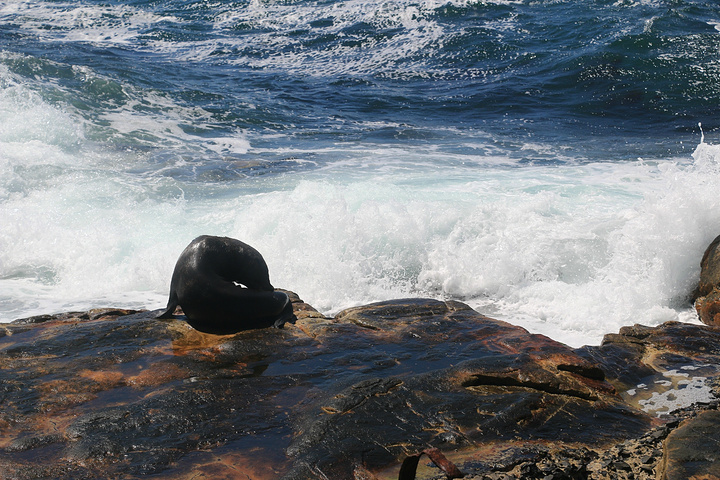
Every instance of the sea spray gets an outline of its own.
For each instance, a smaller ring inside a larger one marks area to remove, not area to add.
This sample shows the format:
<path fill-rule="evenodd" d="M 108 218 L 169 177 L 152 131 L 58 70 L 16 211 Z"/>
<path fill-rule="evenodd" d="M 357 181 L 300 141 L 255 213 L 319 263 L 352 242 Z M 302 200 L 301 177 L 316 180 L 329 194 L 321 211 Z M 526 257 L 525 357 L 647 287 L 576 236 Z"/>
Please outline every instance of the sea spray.
<path fill-rule="evenodd" d="M 482 181 L 430 182 L 406 194 L 400 184 L 408 178 L 376 179 L 363 187 L 356 185 L 303 184 L 291 192 L 278 193 L 277 205 L 292 205 L 283 211 L 301 224 L 298 237 L 293 237 L 294 220 L 280 222 L 270 235 L 259 235 L 257 241 L 270 241 L 270 249 L 298 252 L 304 260 L 314 253 L 312 273 L 301 273 L 303 266 L 279 256 L 269 262 L 283 284 L 287 280 L 324 310 L 332 312 L 355 303 L 407 295 L 462 299 L 484 312 L 526 325 L 531 330 L 578 341 L 598 341 L 602 334 L 632 323 L 656 324 L 664 320 L 691 319 L 688 297 L 698 277 L 701 254 L 715 234 L 711 225 L 718 225 L 717 203 L 712 194 L 716 182 L 697 182 L 708 173 L 686 163 L 650 164 L 640 161 L 633 164 L 600 164 L 569 167 L 541 167 L 530 173 L 514 172 L 512 182 L 497 179 L 509 173 L 495 170 Z M 273 244 L 276 237 L 286 243 L 289 236 L 294 244 Z M 255 214 L 248 223 L 258 222 Z"/>
<path fill-rule="evenodd" d="M 172 268 L 181 250 L 198 234 L 228 235 L 255 245 L 267 259 L 273 284 L 292 290 L 330 316 L 348 306 L 404 296 L 462 300 L 483 312 L 573 344 L 594 343 L 625 324 L 695 319 L 687 298 L 697 280 L 702 251 L 720 231 L 716 194 L 718 188 L 717 111 L 720 100 L 717 64 L 719 6 L 714 2 L 607 2 L 421 1 L 235 2 L 142 1 L 102 5 L 80 2 L 18 2 L 0 6 L 0 207 L 0 321 L 36 314 L 111 305 L 160 309 L 166 302 Z"/>
<path fill-rule="evenodd" d="M 5 314 L 7 321 L 20 314 L 73 305 L 90 307 L 101 302 L 127 302 L 131 291 L 138 297 L 129 306 L 161 307 L 174 260 L 187 242 L 202 233 L 230 235 L 256 246 L 267 258 L 273 283 L 298 292 L 308 302 L 330 314 L 349 306 L 408 295 L 464 300 L 482 312 L 522 324 L 535 331 L 577 342 L 599 341 L 600 336 L 625 324 L 688 318 L 688 296 L 697 280 L 702 251 L 717 233 L 712 226 L 720 224 L 715 192 L 718 148 L 703 143 L 696 149 L 694 162 L 635 162 L 489 169 L 478 174 L 474 168 L 447 176 L 417 170 L 348 175 L 346 162 L 337 176 L 325 170 L 276 178 L 264 192 L 241 194 L 228 185 L 208 186 L 208 197 L 187 201 L 179 184 L 172 195 L 156 196 L 157 179 L 130 183 L 121 175 L 92 170 L 72 172 L 43 182 L 41 188 L 5 200 L 2 259 L 6 283 L 18 307 Z"/>

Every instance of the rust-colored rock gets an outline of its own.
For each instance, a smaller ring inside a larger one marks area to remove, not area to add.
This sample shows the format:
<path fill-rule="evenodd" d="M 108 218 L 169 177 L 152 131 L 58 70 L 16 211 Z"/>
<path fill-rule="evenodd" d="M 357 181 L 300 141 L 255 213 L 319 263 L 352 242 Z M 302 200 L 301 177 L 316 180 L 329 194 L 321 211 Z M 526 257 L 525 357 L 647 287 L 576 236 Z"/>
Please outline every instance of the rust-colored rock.
<path fill-rule="evenodd" d="M 695 302 L 695 308 L 701 321 L 707 325 L 720 326 L 720 290 L 714 289 L 703 297 L 699 297 Z"/>
<path fill-rule="evenodd" d="M 544 478 L 546 471 L 533 464 L 563 454 L 560 471 L 578 475 L 613 444 L 646 434 L 663 421 L 642 410 L 628 392 L 640 382 L 663 378 L 668 369 L 689 366 L 706 375 L 720 362 L 720 329 L 674 323 L 655 328 L 636 326 L 607 337 L 602 346 L 574 350 L 548 338 L 482 315 L 461 303 L 422 299 L 400 300 L 353 308 L 328 319 L 292 294 L 297 323 L 281 329 L 263 329 L 222 336 L 198 333 L 180 319 L 158 320 L 155 313 L 106 310 L 38 317 L 1 326 L 0 340 L 0 477 L 22 479 L 130 478 L 181 479 L 200 478 L 307 479 L 316 478 L 397 479 L 402 461 L 421 452 L 438 452 L 471 480 L 501 469 L 512 478 Z M 596 470 L 615 468 L 611 461 Z"/>
<path fill-rule="evenodd" d="M 601 345 L 580 348 L 577 352 L 604 370 L 608 379 L 618 390 L 627 403 L 656 415 L 668 414 L 681 404 L 688 404 L 692 401 L 708 401 L 713 398 L 711 381 L 720 376 L 720 327 L 715 327 L 674 322 L 668 322 L 657 327 L 635 326 L 622 328 L 619 333 L 606 335 Z"/>
<path fill-rule="evenodd" d="M 720 235 L 713 240 L 704 253 L 701 263 L 701 271 L 698 285 L 693 295 L 694 305 L 700 320 L 707 325 L 720 325 Z"/>
<path fill-rule="evenodd" d="M 714 410 L 700 412 L 697 416 L 682 422 L 678 428 L 669 434 L 666 440 L 664 457 L 659 471 L 658 480 L 720 480 L 720 437 L 717 430 L 720 425 L 720 411 Z"/>
<path fill-rule="evenodd" d="M 718 236 L 710 244 L 705 251 L 700 264 L 701 268 L 700 279 L 694 298 L 708 295 L 714 289 L 720 287 L 720 236 Z"/>

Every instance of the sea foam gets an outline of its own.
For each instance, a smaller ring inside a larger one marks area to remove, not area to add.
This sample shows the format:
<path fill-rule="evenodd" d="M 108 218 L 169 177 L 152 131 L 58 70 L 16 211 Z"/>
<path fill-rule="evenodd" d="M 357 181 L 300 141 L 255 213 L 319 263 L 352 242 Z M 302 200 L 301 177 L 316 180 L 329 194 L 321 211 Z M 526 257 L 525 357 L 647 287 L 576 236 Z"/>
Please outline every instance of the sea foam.
<path fill-rule="evenodd" d="M 657 324 L 667 320 L 694 320 L 687 298 L 697 281 L 702 251 L 719 232 L 720 210 L 717 199 L 719 147 L 701 142 L 691 158 L 621 162 L 576 162 L 521 166 L 508 157 L 448 153 L 419 146 L 390 144 L 326 146 L 323 167 L 297 172 L 208 183 L 150 168 L 162 152 L 104 150 L 85 138 L 81 120 L 48 104 L 28 90 L 16 86 L 3 90 L 0 113 L 24 119 L 2 131 L 0 235 L 0 317 L 5 321 L 32 314 L 105 305 L 158 308 L 164 304 L 175 259 L 190 240 L 200 234 L 228 235 L 251 243 L 266 256 L 274 285 L 298 292 L 308 302 L 330 315 L 352 305 L 406 296 L 461 299 L 481 311 L 573 344 L 598 342 L 603 334 L 633 323 Z M 191 154 L 186 165 L 175 162 L 174 169 L 193 171 Z M 241 145 L 252 153 L 253 138 Z"/>
<path fill-rule="evenodd" d="M 634 322 L 654 325 L 667 320 L 696 320 L 687 298 L 697 282 L 702 252 L 720 230 L 718 200 L 720 147 L 701 141 L 692 155 L 667 154 L 679 138 L 647 137 L 641 122 L 648 117 L 652 129 L 709 110 L 686 103 L 695 90 L 674 91 L 689 85 L 713 89 L 712 69 L 688 67 L 693 81 L 674 75 L 652 87 L 671 89 L 655 96 L 640 87 L 608 96 L 609 87 L 651 78 L 648 60 L 624 69 L 606 61 L 631 45 L 653 43 L 628 36 L 643 35 L 641 19 L 656 16 L 654 1 L 607 5 L 609 24 L 597 24 L 596 4 L 583 4 L 581 16 L 514 1 L 475 2 L 345 1 L 326 4 L 249 2 L 194 4 L 101 5 L 67 2 L 17 2 L 0 6 L 0 17 L 12 32 L 0 57 L 0 321 L 31 315 L 102 306 L 161 308 L 166 301 L 173 264 L 184 247 L 198 234 L 228 235 L 250 243 L 266 256 L 274 286 L 291 289 L 329 316 L 348 306 L 406 296 L 463 300 L 480 311 L 575 345 L 600 342 L 602 335 Z M 581 59 L 567 57 L 581 39 L 552 38 L 548 48 L 524 54 L 535 42 L 531 31 L 548 16 L 563 25 L 588 25 L 591 38 Z M 607 143 L 634 139 L 643 159 L 628 159 L 633 148 L 605 148 L 603 132 L 613 132 Z M 693 48 L 713 52 L 710 41 L 698 33 Z M 696 56 L 664 49 L 665 60 Z M 584 123 L 593 132 L 577 140 Z M 606 123 L 631 115 L 620 127 Z M 671 33 L 674 42 L 683 46 L 687 39 Z"/>
<path fill-rule="evenodd" d="M 390 144 L 325 146 L 323 167 L 305 171 L 216 182 L 200 182 L 151 167 L 162 151 L 152 153 L 98 148 L 84 138 L 82 122 L 20 87 L 3 89 L 1 113 L 22 116 L 21 127 L 0 131 L 2 175 L 0 221 L 0 317 L 5 321 L 32 314 L 109 305 L 160 308 L 164 303 L 174 262 L 184 246 L 199 234 L 229 235 L 251 243 L 266 256 L 274 285 L 298 292 L 308 302 L 330 315 L 352 305 L 406 296 L 462 299 L 483 313 L 491 314 L 572 344 L 597 343 L 603 334 L 630 323 L 656 324 L 668 320 L 694 320 L 687 298 L 697 281 L 701 254 L 720 229 L 720 210 L 717 199 L 719 147 L 701 142 L 691 158 L 621 162 L 576 162 L 521 166 L 508 157 L 448 153 L 419 146 Z M 193 170 L 191 154 L 187 166 L 175 162 L 174 169 Z M 252 153 L 252 140 L 242 139 L 243 147 Z"/>

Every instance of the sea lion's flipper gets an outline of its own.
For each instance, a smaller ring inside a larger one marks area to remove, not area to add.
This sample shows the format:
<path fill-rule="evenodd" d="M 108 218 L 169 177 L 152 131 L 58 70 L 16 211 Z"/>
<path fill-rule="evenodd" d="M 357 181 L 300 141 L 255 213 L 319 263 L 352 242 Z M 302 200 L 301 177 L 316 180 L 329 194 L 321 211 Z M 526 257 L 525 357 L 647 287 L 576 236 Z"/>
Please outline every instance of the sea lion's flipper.
<path fill-rule="evenodd" d="M 285 323 L 295 323 L 296 319 L 292 306 L 292 303 L 287 295 L 282 292 L 278 292 L 276 291 L 273 296 L 279 299 L 283 296 L 287 299 L 284 307 L 278 318 L 274 321 L 273 327 L 280 329 L 283 328 Z"/>
<path fill-rule="evenodd" d="M 165 319 L 174 318 L 174 312 L 178 305 L 178 301 L 176 292 L 174 290 L 170 292 L 170 295 L 166 310 L 155 318 L 159 319 Z"/>
<path fill-rule="evenodd" d="M 168 305 L 168 306 L 165 311 L 156 317 L 158 319 L 167 319 L 174 318 L 174 312 L 177 306 L 177 304 L 172 304 L 174 305 Z"/>

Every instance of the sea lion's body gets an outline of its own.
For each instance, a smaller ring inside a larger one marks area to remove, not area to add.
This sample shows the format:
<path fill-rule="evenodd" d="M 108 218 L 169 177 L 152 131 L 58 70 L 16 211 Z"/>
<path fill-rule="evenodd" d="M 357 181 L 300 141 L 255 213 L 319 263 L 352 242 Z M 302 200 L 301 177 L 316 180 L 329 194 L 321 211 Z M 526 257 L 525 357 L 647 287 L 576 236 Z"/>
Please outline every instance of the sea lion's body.
<path fill-rule="evenodd" d="M 273 326 L 280 327 L 292 318 L 292 307 L 286 293 L 275 291 L 269 280 L 268 268 L 261 254 L 252 247 L 238 240 L 226 237 L 200 236 L 191 242 L 181 254 L 177 262 L 171 280 L 170 293 L 167 309 L 157 318 L 170 318 L 178 304 L 182 308 L 189 324 L 199 331 L 218 334 L 227 334 L 249 329 Z"/>

